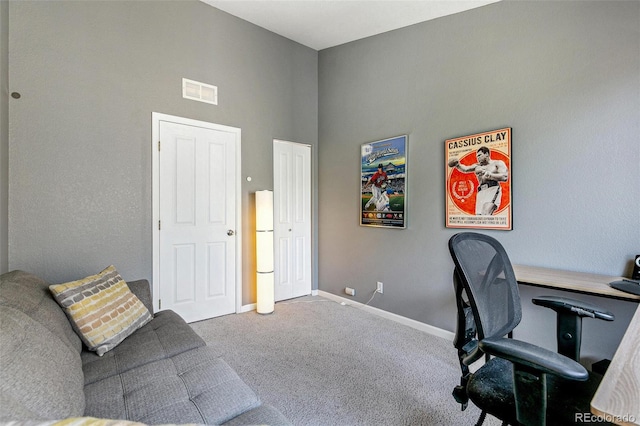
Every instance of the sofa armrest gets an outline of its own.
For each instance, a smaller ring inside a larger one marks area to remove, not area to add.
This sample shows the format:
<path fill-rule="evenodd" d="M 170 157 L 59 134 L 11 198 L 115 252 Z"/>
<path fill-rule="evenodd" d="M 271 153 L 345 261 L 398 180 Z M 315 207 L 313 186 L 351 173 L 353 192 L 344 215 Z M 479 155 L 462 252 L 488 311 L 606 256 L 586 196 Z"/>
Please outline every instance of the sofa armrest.
<path fill-rule="evenodd" d="M 127 282 L 130 289 L 147 308 L 152 315 L 154 314 L 152 296 L 149 281 L 145 279 Z"/>

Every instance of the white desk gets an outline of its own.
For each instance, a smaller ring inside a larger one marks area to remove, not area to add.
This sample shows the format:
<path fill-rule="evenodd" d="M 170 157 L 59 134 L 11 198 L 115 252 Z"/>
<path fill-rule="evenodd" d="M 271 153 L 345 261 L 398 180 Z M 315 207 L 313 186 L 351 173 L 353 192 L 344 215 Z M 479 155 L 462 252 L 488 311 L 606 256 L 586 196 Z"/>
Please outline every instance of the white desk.
<path fill-rule="evenodd" d="M 537 267 L 518 265 L 512 265 L 518 282 L 524 284 L 547 288 L 557 289 L 618 299 L 630 301 L 640 302 L 640 296 L 620 291 L 609 286 L 608 283 L 614 281 L 621 280 L 623 277 L 610 276 Z"/>
<path fill-rule="evenodd" d="M 640 304 L 629 325 L 600 385 L 591 402 L 591 410 L 594 415 L 603 417 L 607 421 L 620 425 L 631 425 L 640 426 Z M 640 302 L 640 296 L 627 293 L 611 288 L 607 283 L 622 279 L 622 277 L 609 276 L 536 267 L 529 266 L 513 265 L 514 272 L 519 283 L 541 287 L 557 289 L 612 298 L 629 301 Z"/>
<path fill-rule="evenodd" d="M 602 417 L 611 422 L 620 425 L 640 425 L 640 305 L 636 311 L 597 391 L 591 403 L 591 409 L 592 413 Z"/>

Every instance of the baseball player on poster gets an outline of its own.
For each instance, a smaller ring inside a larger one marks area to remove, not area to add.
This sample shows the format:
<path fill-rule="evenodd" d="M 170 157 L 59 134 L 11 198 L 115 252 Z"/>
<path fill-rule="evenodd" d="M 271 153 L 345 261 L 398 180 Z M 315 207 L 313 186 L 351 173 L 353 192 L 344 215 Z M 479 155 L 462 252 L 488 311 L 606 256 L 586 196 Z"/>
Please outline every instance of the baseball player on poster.
<path fill-rule="evenodd" d="M 384 169 L 383 164 L 379 163 L 376 171 L 367 182 L 365 188 L 371 185 L 373 197 L 365 204 L 365 211 L 369 208 L 371 204 L 375 204 L 375 209 L 379 211 L 389 211 L 389 198 L 386 193 L 386 190 L 388 182 L 388 176 Z"/>

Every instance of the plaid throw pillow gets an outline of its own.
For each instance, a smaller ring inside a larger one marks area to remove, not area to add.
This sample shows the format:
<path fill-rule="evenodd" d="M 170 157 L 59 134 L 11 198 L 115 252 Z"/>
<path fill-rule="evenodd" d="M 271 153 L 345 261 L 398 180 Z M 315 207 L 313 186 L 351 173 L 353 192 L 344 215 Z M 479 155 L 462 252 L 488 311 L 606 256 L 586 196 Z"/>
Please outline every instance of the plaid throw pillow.
<path fill-rule="evenodd" d="M 90 351 L 94 351 L 100 356 L 115 347 L 133 332 L 147 323 L 152 319 L 151 314 L 141 301 L 133 294 L 113 265 L 99 273 L 83 279 L 62 284 L 52 285 L 49 288 L 55 299 L 65 312 L 75 330 Z"/>

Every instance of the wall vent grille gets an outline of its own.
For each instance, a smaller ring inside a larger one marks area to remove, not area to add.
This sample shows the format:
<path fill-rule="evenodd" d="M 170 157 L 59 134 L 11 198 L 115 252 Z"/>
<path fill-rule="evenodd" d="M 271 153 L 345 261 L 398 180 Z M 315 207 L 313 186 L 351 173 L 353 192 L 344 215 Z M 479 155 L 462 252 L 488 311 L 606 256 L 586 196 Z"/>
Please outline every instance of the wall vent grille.
<path fill-rule="evenodd" d="M 217 105 L 218 103 L 218 87 L 212 85 L 183 78 L 182 81 L 182 86 L 183 98 L 207 103 Z"/>

